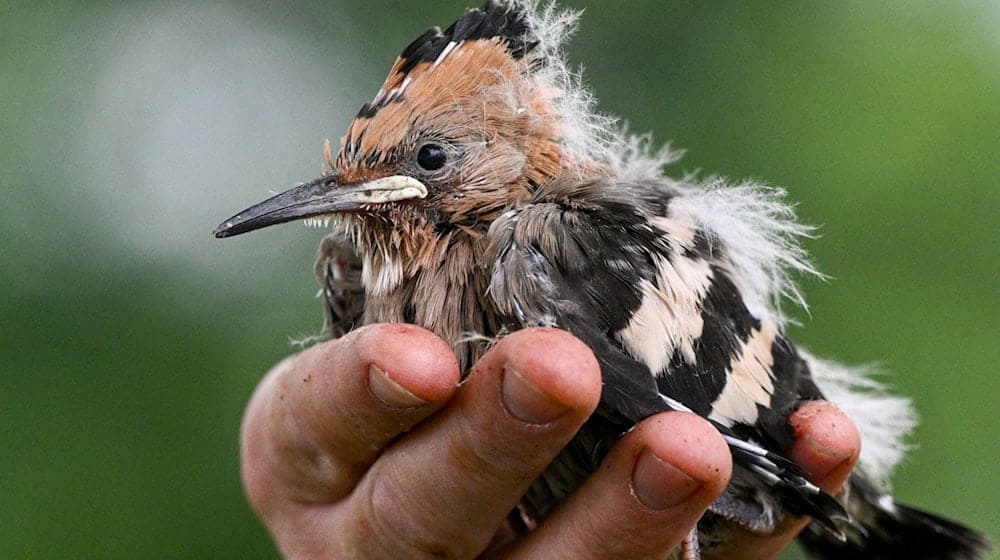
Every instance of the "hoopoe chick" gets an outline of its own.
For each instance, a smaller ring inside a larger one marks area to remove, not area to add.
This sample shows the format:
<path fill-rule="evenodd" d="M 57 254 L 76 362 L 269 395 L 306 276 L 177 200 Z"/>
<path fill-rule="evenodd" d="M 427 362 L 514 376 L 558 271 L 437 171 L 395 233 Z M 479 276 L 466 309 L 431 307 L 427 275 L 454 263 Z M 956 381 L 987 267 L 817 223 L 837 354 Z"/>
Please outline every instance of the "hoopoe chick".
<path fill-rule="evenodd" d="M 490 2 L 464 15 L 443 32 L 433 27 L 400 54 L 381 89 L 350 124 L 335 158 L 327 147 L 327 173 L 233 216 L 214 231 L 221 238 L 296 219 L 324 223 L 331 217 L 336 231 L 323 242 L 318 265 L 330 333 L 337 337 L 357 325 L 381 322 L 415 322 L 453 344 L 464 372 L 485 352 L 490 341 L 516 329 L 544 325 L 565 329 L 589 345 L 601 364 L 604 387 L 599 409 L 524 497 L 520 509 L 528 521 L 542 518 L 597 468 L 607 447 L 638 421 L 664 410 L 690 410 L 712 421 L 731 447 L 735 468 L 730 484 L 685 543 L 687 555 L 710 554 L 734 526 L 761 533 L 771 532 L 788 515 L 810 515 L 814 522 L 801 536 L 805 547 L 819 558 L 978 558 L 990 548 L 984 535 L 943 518 L 896 502 L 879 488 L 903 453 L 901 440 L 912 423 L 907 401 L 871 392 L 845 393 L 855 386 L 872 387 L 872 382 L 798 350 L 784 334 L 780 300 L 799 297 L 790 275 L 815 272 L 795 239 L 810 231 L 797 223 L 781 192 L 756 185 L 690 184 L 665 177 L 660 169 L 673 158 L 668 151 L 650 152 L 645 140 L 629 137 L 592 111 L 590 97 L 560 56 L 561 43 L 575 24 L 575 14 L 526 2 Z M 793 439 L 788 417 L 803 401 L 823 399 L 826 392 L 845 396 L 842 406 L 855 415 L 865 438 L 861 466 L 839 501 L 804 479 L 796 466 L 780 455 Z"/>

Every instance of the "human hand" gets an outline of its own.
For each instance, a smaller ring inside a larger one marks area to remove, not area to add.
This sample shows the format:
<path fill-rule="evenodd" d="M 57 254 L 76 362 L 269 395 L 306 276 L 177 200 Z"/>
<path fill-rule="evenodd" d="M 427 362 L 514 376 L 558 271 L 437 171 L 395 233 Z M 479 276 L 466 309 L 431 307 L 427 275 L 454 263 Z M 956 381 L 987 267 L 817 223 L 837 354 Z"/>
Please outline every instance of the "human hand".
<path fill-rule="evenodd" d="M 599 366 L 588 348 L 567 333 L 553 329 L 529 329 L 506 336 L 482 358 L 461 387 L 455 355 L 444 341 L 417 326 L 396 324 L 367 326 L 335 341 L 318 345 L 277 365 L 261 383 L 248 406 L 241 433 L 243 480 L 250 502 L 287 558 L 474 558 L 484 553 L 495 558 L 636 558 L 660 556 L 675 548 L 729 481 L 731 454 L 714 428 L 694 415 L 672 412 L 652 416 L 624 435 L 609 453 L 601 468 L 531 533 L 494 538 L 521 496 L 596 407 L 601 388 Z M 792 417 L 799 438 L 788 453 L 816 483 L 828 490 L 840 488 L 850 471 L 860 446 L 852 423 L 830 404 L 810 402 Z M 804 520 L 789 520 L 773 536 L 746 535 L 733 544 L 731 558 L 760 558 L 776 554 L 804 525 Z"/>

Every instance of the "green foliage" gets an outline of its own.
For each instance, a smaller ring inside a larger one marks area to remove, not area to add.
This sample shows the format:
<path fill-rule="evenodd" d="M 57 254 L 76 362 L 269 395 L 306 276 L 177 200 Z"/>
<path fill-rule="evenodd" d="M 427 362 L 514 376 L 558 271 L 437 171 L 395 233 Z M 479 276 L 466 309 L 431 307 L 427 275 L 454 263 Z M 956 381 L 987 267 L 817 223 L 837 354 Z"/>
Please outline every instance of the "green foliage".
<path fill-rule="evenodd" d="M 428 25 L 448 23 L 466 3 L 314 2 L 269 7 L 171 2 L 48 6 L 19 2 L 0 10 L 0 157 L 2 265 L 0 269 L 0 423 L 4 465 L 0 479 L 0 558 L 274 557 L 273 546 L 244 503 L 239 484 L 237 440 L 241 411 L 260 375 L 291 349 L 287 337 L 315 332 L 321 323 L 310 266 L 319 233 L 293 225 L 221 242 L 209 236 L 218 221 L 275 189 L 318 174 L 322 138 L 337 138 L 359 106 L 375 92 L 396 53 Z M 894 373 L 888 381 L 915 400 L 923 421 L 915 437 L 919 445 L 897 477 L 898 496 L 961 518 L 998 535 L 1000 515 L 996 430 L 998 335 L 1000 124 L 1000 12 L 995 4 L 828 2 L 711 3 L 644 1 L 621 6 L 591 0 L 570 57 L 584 63 L 602 108 L 689 151 L 672 173 L 701 170 L 735 177 L 755 176 L 788 188 L 805 220 L 823 225 L 810 250 L 833 281 L 806 285 L 812 310 L 794 336 L 816 353 L 853 363 L 877 362 Z"/>

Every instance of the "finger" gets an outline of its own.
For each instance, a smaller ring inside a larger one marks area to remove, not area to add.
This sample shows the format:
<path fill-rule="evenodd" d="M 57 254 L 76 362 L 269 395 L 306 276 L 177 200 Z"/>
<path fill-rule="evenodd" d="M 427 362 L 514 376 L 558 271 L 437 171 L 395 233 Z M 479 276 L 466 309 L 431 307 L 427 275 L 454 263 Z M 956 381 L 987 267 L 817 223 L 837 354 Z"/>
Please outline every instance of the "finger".
<path fill-rule="evenodd" d="M 834 404 L 824 401 L 809 401 L 802 405 L 790 419 L 796 438 L 787 453 L 789 458 L 801 467 L 809 480 L 831 494 L 839 492 L 847 480 L 860 455 L 861 445 L 860 433 L 852 420 Z"/>
<path fill-rule="evenodd" d="M 373 466 L 342 509 L 331 518 L 330 536 L 334 534 L 345 558 L 363 554 L 367 557 L 404 558 L 473 557 L 484 549 L 497 527 L 530 485 L 571 438 L 594 409 L 600 396 L 600 369 L 590 349 L 569 334 L 553 329 L 530 329 L 513 333 L 499 342 L 478 364 L 446 409 L 388 449 Z"/>
<path fill-rule="evenodd" d="M 834 404 L 824 401 L 809 401 L 802 405 L 789 419 L 795 434 L 795 441 L 787 451 L 787 456 L 800 467 L 809 480 L 829 493 L 835 494 L 843 487 L 859 457 L 861 445 L 860 435 L 854 422 Z M 809 522 L 809 518 L 787 517 L 771 535 L 759 535 L 741 530 L 736 531 L 736 536 L 725 549 L 719 551 L 718 558 L 748 559 L 772 558 L 788 545 Z"/>
<path fill-rule="evenodd" d="M 724 490 L 731 473 L 731 454 L 717 430 L 701 418 L 689 413 L 667 412 L 648 418 L 623 437 L 614 447 L 597 472 L 593 475 L 512 551 L 511 558 L 560 558 L 603 559 L 662 558 L 675 548 L 695 525 L 711 502 Z"/>
<path fill-rule="evenodd" d="M 296 504 L 335 502 L 351 490 L 386 443 L 439 408 L 455 391 L 459 374 L 454 354 L 447 344 L 430 332 L 410 325 L 374 325 L 312 348 L 277 365 L 260 384 L 250 402 L 241 428 L 243 481 L 252 505 L 265 520 L 274 512 Z"/>

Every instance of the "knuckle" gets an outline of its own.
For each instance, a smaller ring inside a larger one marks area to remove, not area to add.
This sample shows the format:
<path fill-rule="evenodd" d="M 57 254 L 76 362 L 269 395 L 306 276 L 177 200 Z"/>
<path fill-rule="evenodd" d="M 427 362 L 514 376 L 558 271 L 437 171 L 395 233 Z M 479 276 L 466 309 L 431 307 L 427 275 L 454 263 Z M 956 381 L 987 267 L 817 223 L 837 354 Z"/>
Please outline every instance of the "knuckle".
<path fill-rule="evenodd" d="M 544 445 L 536 442 L 531 434 L 515 438 L 506 423 L 483 421 L 477 417 L 462 416 L 456 416 L 455 429 L 456 436 L 449 443 L 446 449 L 447 459 L 474 485 L 485 488 L 497 488 L 513 478 L 523 478 L 524 474 L 548 463 L 555 451 L 549 453 Z"/>
<path fill-rule="evenodd" d="M 576 543 L 580 550 L 585 550 L 588 557 L 607 559 L 627 559 L 643 557 L 653 557 L 657 546 L 642 529 L 646 528 L 644 524 L 625 516 L 612 516 L 591 509 L 582 513 L 577 523 L 570 525 L 569 538 Z"/>
<path fill-rule="evenodd" d="M 360 505 L 361 511 L 354 526 L 360 533 L 354 535 L 354 539 L 363 544 L 364 548 L 372 552 L 378 551 L 384 557 L 415 559 L 435 559 L 442 560 L 475 557 L 474 545 L 465 538 L 457 525 L 443 522 L 442 518 L 432 505 L 420 499 L 419 494 L 411 493 L 402 488 L 393 472 L 384 470 L 369 477 Z"/>

